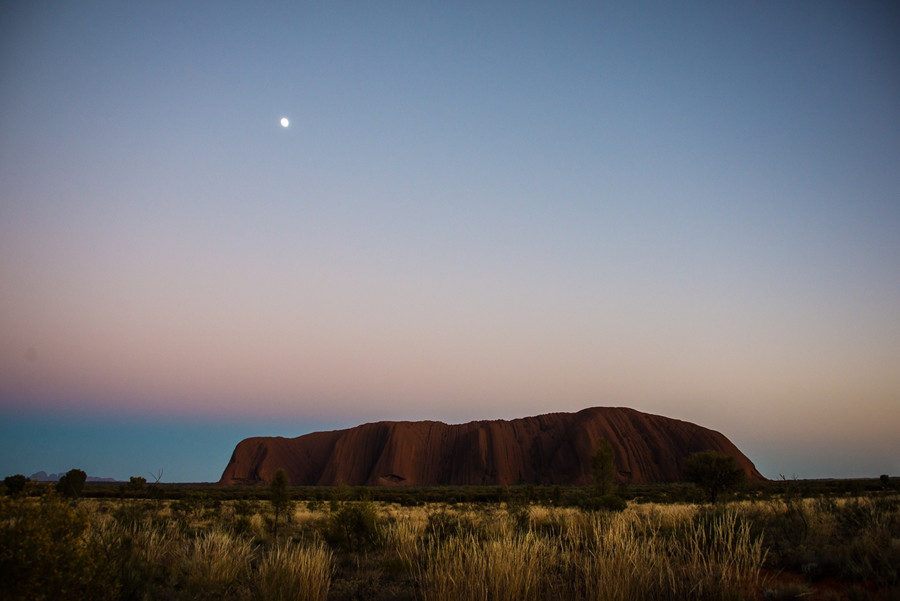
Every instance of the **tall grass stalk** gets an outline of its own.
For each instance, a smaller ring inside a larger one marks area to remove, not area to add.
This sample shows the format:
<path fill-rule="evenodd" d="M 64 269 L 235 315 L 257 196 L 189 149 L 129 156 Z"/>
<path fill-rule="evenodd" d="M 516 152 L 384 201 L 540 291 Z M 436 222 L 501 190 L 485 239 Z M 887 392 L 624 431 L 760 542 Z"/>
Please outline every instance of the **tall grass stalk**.
<path fill-rule="evenodd" d="M 421 568 L 420 581 L 423 598 L 427 601 L 517 601 L 538 600 L 546 598 L 545 582 L 542 567 L 551 563 L 551 557 L 557 550 L 546 541 L 530 533 L 522 535 L 515 535 L 508 539 L 482 540 L 473 535 L 455 536 L 435 544 L 425 552 L 430 558 Z"/>
<path fill-rule="evenodd" d="M 415 507 L 377 505 L 378 544 L 359 550 L 336 545 L 333 555 L 320 536 L 334 514 L 323 504 L 303 508 L 285 528 L 284 544 L 272 547 L 264 522 L 267 501 L 248 501 L 204 509 L 202 522 L 185 519 L 211 503 L 66 500 L 49 489 L 40 496 L 0 496 L 0 599 L 68 598 L 245 601 L 252 599 L 347 599 L 397 596 L 432 601 L 556 600 L 577 601 L 718 601 L 761 598 L 763 585 L 780 584 L 777 575 L 760 582 L 760 571 L 801 574 L 810 580 L 833 578 L 848 587 L 863 584 L 880 598 L 900 600 L 900 495 L 888 494 L 865 497 L 801 499 L 797 495 L 716 506 L 633 504 L 620 513 L 593 512 L 571 507 L 441 503 Z"/>
<path fill-rule="evenodd" d="M 760 538 L 752 538 L 748 524 L 740 520 L 735 512 L 726 513 L 709 519 L 684 521 L 673 529 L 661 529 L 658 524 L 634 519 L 634 515 L 624 514 L 611 519 L 597 518 L 591 540 L 577 541 L 569 550 L 575 565 L 569 568 L 575 577 L 575 597 L 591 600 L 682 599 L 715 600 L 733 598 L 737 595 L 752 596 L 758 589 L 758 575 L 765 556 Z"/>
<path fill-rule="evenodd" d="M 269 551 L 260 562 L 257 580 L 257 598 L 266 601 L 325 601 L 331 583 L 332 573 L 332 553 L 320 544 L 305 548 L 290 542 L 280 544 Z"/>
<path fill-rule="evenodd" d="M 419 541 L 423 538 L 426 525 L 424 522 L 408 519 L 393 522 L 385 528 L 385 548 L 392 550 L 396 558 L 402 565 L 404 569 L 411 569 L 418 553 Z"/>
<path fill-rule="evenodd" d="M 213 597 L 225 592 L 235 593 L 241 582 L 246 580 L 246 574 L 249 570 L 252 547 L 250 541 L 244 538 L 233 536 L 221 530 L 214 530 L 201 534 L 195 538 L 184 541 L 182 553 L 182 568 L 188 589 L 195 592 L 199 597 L 206 596 Z"/>
<path fill-rule="evenodd" d="M 524 600 L 553 598 L 589 601 L 630 601 L 692 599 L 713 601 L 754 596 L 758 591 L 758 574 L 764 558 L 761 540 L 751 537 L 749 525 L 740 520 L 736 512 L 727 512 L 721 515 L 702 519 L 684 519 L 673 528 L 664 529 L 634 513 L 586 516 L 586 520 L 569 518 L 562 521 L 569 528 L 559 535 L 542 529 L 534 529 L 507 537 L 484 540 L 471 535 L 452 536 L 421 550 L 419 570 L 421 590 L 426 601 Z M 542 523 L 554 522 L 548 515 L 542 515 Z"/>

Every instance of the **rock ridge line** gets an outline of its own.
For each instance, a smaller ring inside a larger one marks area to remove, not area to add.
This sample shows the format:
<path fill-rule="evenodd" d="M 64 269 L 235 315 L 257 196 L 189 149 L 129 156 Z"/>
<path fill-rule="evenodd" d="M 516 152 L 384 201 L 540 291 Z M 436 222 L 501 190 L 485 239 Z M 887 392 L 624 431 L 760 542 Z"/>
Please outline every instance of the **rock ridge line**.
<path fill-rule="evenodd" d="M 277 469 L 284 468 L 293 485 L 342 485 L 507 485 L 525 483 L 544 485 L 591 485 L 590 461 L 601 438 L 609 439 L 615 454 L 618 481 L 632 483 L 681 481 L 684 462 L 691 453 L 709 450 L 734 456 L 750 480 L 765 480 L 752 463 L 725 435 L 692 423 L 621 407 L 595 407 L 572 413 L 552 413 L 509 420 L 484 420 L 452 425 L 436 421 L 382 421 L 340 430 L 315 432 L 294 438 L 258 437 L 244 439 L 236 446 L 219 484 L 263 484 L 269 482 Z"/>

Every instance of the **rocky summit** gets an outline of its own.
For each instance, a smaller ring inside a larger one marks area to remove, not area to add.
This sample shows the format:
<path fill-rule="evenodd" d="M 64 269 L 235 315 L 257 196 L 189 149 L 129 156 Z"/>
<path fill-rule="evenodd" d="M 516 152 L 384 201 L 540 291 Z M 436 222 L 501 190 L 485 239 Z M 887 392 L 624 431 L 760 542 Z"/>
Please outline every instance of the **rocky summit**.
<path fill-rule="evenodd" d="M 584 485 L 592 483 L 590 461 L 601 438 L 608 438 L 614 450 L 618 481 L 634 483 L 681 481 L 684 462 L 691 453 L 709 450 L 733 456 L 752 481 L 765 479 L 746 456 L 721 433 L 687 422 L 625 408 L 595 407 L 572 413 L 553 413 L 510 420 L 477 421 L 453 425 L 435 421 L 399 422 L 383 421 L 335 431 L 315 432 L 294 438 L 272 437 L 247 438 L 236 446 L 219 484 L 260 484 L 269 482 L 277 469 L 283 468 L 294 485 L 499 485 L 526 483 L 549 485 Z"/>

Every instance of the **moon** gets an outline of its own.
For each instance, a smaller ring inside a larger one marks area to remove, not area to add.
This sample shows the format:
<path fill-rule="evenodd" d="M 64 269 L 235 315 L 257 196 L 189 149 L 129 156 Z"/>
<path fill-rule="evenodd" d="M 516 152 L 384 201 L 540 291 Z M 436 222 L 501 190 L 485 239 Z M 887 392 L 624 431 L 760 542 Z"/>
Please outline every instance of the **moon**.
<path fill-rule="evenodd" d="M 280 119 L 280 123 L 283 128 L 288 128 L 290 124 L 290 122 L 288 118 L 287 117 L 283 117 Z"/>

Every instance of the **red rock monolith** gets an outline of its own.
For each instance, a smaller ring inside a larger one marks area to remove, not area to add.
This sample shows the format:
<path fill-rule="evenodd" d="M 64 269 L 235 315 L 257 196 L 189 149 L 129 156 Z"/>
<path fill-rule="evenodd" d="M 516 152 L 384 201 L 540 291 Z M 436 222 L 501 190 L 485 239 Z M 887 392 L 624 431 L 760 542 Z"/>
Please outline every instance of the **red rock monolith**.
<path fill-rule="evenodd" d="M 591 485 L 590 461 L 601 438 L 607 438 L 614 449 L 618 481 L 633 483 L 682 481 L 682 466 L 691 453 L 710 450 L 733 456 L 752 481 L 765 479 L 746 456 L 721 433 L 684 421 L 640 412 L 632 409 L 595 407 L 572 413 L 555 413 L 510 420 L 477 421 L 453 425 L 434 421 L 370 423 L 343 430 L 310 433 L 296 438 L 258 437 L 245 439 L 237 445 L 219 483 L 224 484 L 257 484 L 269 482 L 277 468 L 284 468 L 293 485 L 503 485 L 523 483 L 546 485 Z"/>

